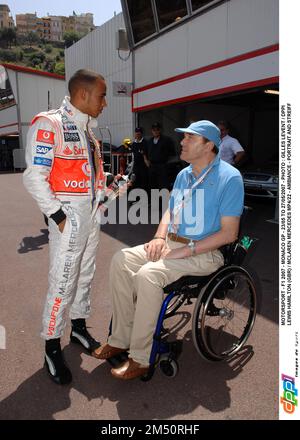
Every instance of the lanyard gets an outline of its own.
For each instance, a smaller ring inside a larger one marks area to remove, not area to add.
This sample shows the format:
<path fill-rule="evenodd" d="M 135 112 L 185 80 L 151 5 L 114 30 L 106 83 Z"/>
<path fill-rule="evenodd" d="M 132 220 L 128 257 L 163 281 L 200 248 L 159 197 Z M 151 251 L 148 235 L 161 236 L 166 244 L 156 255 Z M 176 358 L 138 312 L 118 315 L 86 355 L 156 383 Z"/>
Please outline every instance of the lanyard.
<path fill-rule="evenodd" d="M 211 170 L 213 166 L 212 164 L 200 178 L 189 188 L 187 195 L 182 198 L 181 202 L 177 204 L 178 205 L 173 207 L 173 213 L 171 213 L 171 222 L 173 229 L 175 233 L 177 232 L 179 223 L 180 215 L 179 216 L 181 210 L 183 210 L 185 205 L 190 201 L 192 195 L 193 189 L 197 186 L 202 183 Z"/>
<path fill-rule="evenodd" d="M 212 164 L 201 177 L 197 179 L 197 181 L 190 187 L 188 192 L 186 196 L 184 196 L 183 203 L 187 203 L 189 201 L 192 194 L 193 189 L 200 184 L 203 183 L 203 182 L 205 178 L 211 170 L 212 168 Z M 182 208 L 184 207 L 183 205 Z"/>

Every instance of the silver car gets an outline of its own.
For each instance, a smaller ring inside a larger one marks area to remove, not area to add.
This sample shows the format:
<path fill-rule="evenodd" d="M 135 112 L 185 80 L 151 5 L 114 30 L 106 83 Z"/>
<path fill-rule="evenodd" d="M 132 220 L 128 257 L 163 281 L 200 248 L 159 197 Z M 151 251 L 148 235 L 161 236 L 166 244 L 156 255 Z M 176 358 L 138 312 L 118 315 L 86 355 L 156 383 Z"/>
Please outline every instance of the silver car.
<path fill-rule="evenodd" d="M 278 192 L 278 171 L 267 171 L 257 170 L 251 171 L 247 170 L 242 173 L 243 178 L 244 182 L 245 194 L 248 196 L 263 197 L 272 199 L 276 199 Z"/>

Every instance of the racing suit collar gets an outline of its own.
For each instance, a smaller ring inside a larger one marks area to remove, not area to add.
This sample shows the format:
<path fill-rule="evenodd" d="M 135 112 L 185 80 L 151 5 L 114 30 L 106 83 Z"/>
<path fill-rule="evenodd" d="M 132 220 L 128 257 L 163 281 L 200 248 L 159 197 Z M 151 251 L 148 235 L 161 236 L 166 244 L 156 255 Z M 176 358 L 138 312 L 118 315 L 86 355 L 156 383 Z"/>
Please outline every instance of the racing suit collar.
<path fill-rule="evenodd" d="M 97 119 L 93 118 L 88 115 L 84 113 L 83 113 L 71 104 L 69 96 L 65 96 L 61 105 L 62 112 L 70 119 L 80 126 L 81 128 L 85 128 L 88 123 L 90 128 L 94 128 L 97 127 L 98 123 Z"/>

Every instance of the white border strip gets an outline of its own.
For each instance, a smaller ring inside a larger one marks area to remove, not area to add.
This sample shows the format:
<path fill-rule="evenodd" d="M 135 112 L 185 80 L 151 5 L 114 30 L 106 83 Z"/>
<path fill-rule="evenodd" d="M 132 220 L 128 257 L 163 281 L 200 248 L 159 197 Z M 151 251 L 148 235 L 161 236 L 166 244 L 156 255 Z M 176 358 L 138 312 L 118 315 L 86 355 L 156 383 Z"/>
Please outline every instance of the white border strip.
<path fill-rule="evenodd" d="M 279 246 L 280 269 L 279 284 L 279 327 L 280 332 L 279 343 L 280 352 L 279 359 L 279 418 L 285 420 L 300 419 L 299 400 L 299 394 L 300 382 L 299 378 L 300 340 L 300 294 L 299 263 L 300 205 L 297 199 L 300 193 L 299 167 L 300 161 L 300 149 L 299 122 L 300 118 L 299 103 L 299 76 L 296 66 L 295 55 L 298 51 L 299 31 L 299 3 L 292 0 L 280 0 L 280 130 L 279 137 L 280 141 L 279 210 L 280 215 Z M 291 167 L 291 190 L 289 184 L 289 167 Z M 291 246 L 291 255 L 288 251 Z"/>

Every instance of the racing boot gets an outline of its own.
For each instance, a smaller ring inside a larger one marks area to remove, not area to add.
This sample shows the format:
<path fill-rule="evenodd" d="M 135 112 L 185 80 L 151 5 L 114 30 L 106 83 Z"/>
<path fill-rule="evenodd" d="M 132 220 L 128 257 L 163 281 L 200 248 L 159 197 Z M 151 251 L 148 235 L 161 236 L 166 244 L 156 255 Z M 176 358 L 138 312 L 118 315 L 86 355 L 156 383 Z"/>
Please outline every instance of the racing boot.
<path fill-rule="evenodd" d="M 72 328 L 70 337 L 70 341 L 76 343 L 80 344 L 90 353 L 91 353 L 95 350 L 100 347 L 101 344 L 94 339 L 87 330 L 86 325 L 85 319 L 73 319 L 71 320 Z"/>
<path fill-rule="evenodd" d="M 71 372 L 65 362 L 63 354 L 61 350 L 60 342 L 60 338 L 55 339 L 46 340 L 45 349 L 45 367 L 51 379 L 57 384 L 62 385 L 69 384 L 72 380 L 72 376 Z"/>

